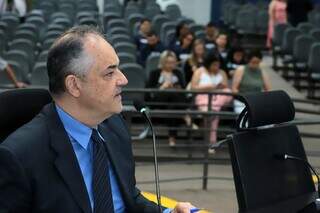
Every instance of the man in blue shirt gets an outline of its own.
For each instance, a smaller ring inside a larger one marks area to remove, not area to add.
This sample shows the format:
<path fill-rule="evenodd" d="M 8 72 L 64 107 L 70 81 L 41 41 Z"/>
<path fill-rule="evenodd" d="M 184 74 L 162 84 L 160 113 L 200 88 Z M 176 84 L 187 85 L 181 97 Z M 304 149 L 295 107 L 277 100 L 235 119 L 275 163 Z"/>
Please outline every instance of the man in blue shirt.
<path fill-rule="evenodd" d="M 129 82 L 118 68 L 119 60 L 112 46 L 93 28 L 86 26 L 79 26 L 69 30 L 56 40 L 49 51 L 47 65 L 49 80 L 49 89 L 54 102 L 46 105 L 40 113 L 32 120 L 9 136 L 0 146 L 0 212 L 21 213 L 38 213 L 42 212 L 51 213 L 63 212 L 70 213 L 112 213 L 137 212 L 146 213 L 159 212 L 156 204 L 145 199 L 135 185 L 134 164 L 131 146 L 130 136 L 122 118 L 118 114 L 122 111 L 121 94 L 121 88 Z M 192 207 L 191 203 L 179 203 L 174 210 L 163 208 L 163 212 L 189 212 Z"/>

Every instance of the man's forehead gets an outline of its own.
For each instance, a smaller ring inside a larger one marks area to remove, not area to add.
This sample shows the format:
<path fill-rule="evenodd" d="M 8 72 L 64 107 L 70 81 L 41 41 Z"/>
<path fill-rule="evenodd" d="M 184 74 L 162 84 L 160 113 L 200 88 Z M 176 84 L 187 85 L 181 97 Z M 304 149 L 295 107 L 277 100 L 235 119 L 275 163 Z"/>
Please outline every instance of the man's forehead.
<path fill-rule="evenodd" d="M 99 58 L 103 58 L 107 63 L 114 64 L 118 64 L 119 62 L 119 60 L 115 51 L 113 47 L 104 39 L 97 35 L 88 36 L 84 45 L 86 49 L 97 57 Z"/>

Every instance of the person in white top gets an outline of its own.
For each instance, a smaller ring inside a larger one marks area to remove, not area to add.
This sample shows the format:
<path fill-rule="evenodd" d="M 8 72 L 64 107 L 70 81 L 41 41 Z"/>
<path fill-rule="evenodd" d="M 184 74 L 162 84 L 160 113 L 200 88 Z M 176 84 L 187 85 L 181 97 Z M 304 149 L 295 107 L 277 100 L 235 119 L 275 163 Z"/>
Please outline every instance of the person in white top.
<path fill-rule="evenodd" d="M 191 88 L 198 91 L 211 92 L 230 92 L 232 91 L 228 88 L 227 77 L 226 73 L 220 69 L 220 60 L 213 54 L 209 54 L 204 61 L 204 66 L 197 69 L 193 76 L 191 83 Z M 232 96 L 226 95 L 213 95 L 211 103 L 211 110 L 220 111 L 222 106 L 226 105 L 232 100 Z M 196 95 L 195 102 L 199 110 L 204 111 L 208 111 L 209 95 L 206 94 Z M 217 129 L 219 121 L 219 117 L 214 117 L 211 123 L 210 139 L 210 143 L 212 144 L 216 143 L 217 137 Z"/>
<path fill-rule="evenodd" d="M 14 7 L 17 11 L 19 15 L 19 17 L 25 17 L 26 13 L 27 13 L 27 9 L 26 0 L 14 0 Z"/>
<path fill-rule="evenodd" d="M 22 88 L 27 86 L 28 85 L 22 82 L 18 81 L 13 70 L 9 64 L 8 65 L 7 61 L 0 57 L 0 72 L 2 71 L 6 71 L 9 78 L 12 82 L 16 88 Z"/>

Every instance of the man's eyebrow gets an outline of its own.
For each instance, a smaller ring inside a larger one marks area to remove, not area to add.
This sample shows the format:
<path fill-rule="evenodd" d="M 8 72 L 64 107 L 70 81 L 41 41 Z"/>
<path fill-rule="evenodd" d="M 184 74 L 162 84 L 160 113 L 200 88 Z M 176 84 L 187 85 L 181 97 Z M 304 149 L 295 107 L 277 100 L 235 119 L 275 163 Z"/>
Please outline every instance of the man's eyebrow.
<path fill-rule="evenodd" d="M 116 64 L 112 64 L 114 65 L 110 65 L 106 68 L 109 69 L 115 69 L 119 66 Z"/>

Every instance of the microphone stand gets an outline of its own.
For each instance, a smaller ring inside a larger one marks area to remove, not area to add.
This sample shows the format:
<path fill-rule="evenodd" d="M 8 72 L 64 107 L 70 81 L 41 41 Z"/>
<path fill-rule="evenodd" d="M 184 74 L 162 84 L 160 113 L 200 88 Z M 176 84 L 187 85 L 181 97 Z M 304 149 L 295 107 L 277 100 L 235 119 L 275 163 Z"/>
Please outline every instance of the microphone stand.
<path fill-rule="evenodd" d="M 159 176 L 158 165 L 157 156 L 156 141 L 155 134 L 152 123 L 146 112 L 146 109 L 144 108 L 139 112 L 141 112 L 148 122 L 149 125 L 151 130 L 153 143 L 153 147 L 154 163 L 155 174 L 156 188 L 156 193 L 159 211 L 159 213 L 161 213 L 162 212 L 161 203 L 160 187 L 159 180 Z"/>

